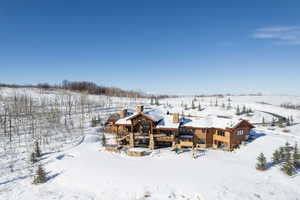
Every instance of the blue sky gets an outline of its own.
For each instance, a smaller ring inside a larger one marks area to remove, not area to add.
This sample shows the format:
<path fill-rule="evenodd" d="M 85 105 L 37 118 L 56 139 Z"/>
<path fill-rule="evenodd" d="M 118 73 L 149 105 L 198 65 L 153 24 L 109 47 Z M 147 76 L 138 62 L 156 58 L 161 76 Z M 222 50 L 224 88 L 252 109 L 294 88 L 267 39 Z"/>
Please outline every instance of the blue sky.
<path fill-rule="evenodd" d="M 34 1 L 28 0 L 20 1 L 9 0 L 0 2 L 0 82 L 25 84 L 42 82 L 57 83 L 64 79 L 93 81 L 99 84 L 156 93 L 176 93 L 180 94 L 211 93 L 237 93 L 260 92 L 273 93 L 300 94 L 300 0 L 260 0 L 242 1 L 238 0 L 216 1 L 193 0 L 189 1 L 175 0 L 135 0 L 85 1 L 69 0 Z"/>

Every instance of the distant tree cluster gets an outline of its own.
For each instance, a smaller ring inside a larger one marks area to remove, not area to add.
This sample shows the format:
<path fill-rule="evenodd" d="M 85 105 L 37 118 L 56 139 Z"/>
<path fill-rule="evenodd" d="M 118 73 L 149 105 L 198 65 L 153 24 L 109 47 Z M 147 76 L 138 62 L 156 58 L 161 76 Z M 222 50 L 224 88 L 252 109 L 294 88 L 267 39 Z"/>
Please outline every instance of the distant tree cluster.
<path fill-rule="evenodd" d="M 154 105 L 159 106 L 160 105 L 159 101 L 160 97 L 155 96 L 151 96 L 150 99 L 150 105 Z"/>
<path fill-rule="evenodd" d="M 293 109 L 300 110 L 300 105 L 298 104 L 286 103 L 284 103 L 280 105 L 281 107 L 289 109 Z"/>
<path fill-rule="evenodd" d="M 251 108 L 247 108 L 245 105 L 241 108 L 240 108 L 239 104 L 236 109 L 236 115 L 240 115 L 245 114 L 250 115 L 248 114 L 253 113 L 253 110 Z"/>

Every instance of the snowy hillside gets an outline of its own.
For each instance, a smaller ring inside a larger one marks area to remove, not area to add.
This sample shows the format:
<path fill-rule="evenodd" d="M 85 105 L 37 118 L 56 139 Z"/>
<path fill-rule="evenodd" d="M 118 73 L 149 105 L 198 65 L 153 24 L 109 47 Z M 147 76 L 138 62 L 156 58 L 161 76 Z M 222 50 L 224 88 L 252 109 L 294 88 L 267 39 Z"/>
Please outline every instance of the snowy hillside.
<path fill-rule="evenodd" d="M 111 200 L 115 199 L 134 200 L 162 200 L 166 199 L 175 200 L 272 200 L 295 200 L 300 198 L 300 172 L 291 177 L 284 174 L 280 171 L 279 166 L 271 166 L 272 153 L 287 142 L 293 145 L 296 141 L 300 145 L 300 111 L 279 107 L 284 103 L 300 104 L 300 97 L 292 96 L 234 96 L 221 98 L 211 97 L 184 97 L 160 100 L 160 106 L 150 105 L 150 100 L 86 95 L 61 91 L 46 91 L 35 89 L 16 89 L 0 88 L 0 95 L 1 127 L 0 134 L 0 199 L 13 200 L 38 200 L 59 199 L 63 200 L 78 199 L 95 199 Z M 192 154 L 189 150 L 178 155 L 168 149 L 157 149 L 149 152 L 147 156 L 138 158 L 130 157 L 124 153 L 113 153 L 105 151 L 101 144 L 102 135 L 105 134 L 108 139 L 107 143 L 114 143 L 113 135 L 102 132 L 98 123 L 96 127 L 91 127 L 91 120 L 99 116 L 100 120 L 105 121 L 108 115 L 123 107 L 133 108 L 138 104 L 144 104 L 148 107 L 163 112 L 177 112 L 181 114 L 204 118 L 213 115 L 226 117 L 234 119 L 242 118 L 258 124 L 252 133 L 256 136 L 253 141 L 232 152 L 226 152 L 219 150 L 203 149 L 197 159 L 193 159 Z M 49 179 L 46 183 L 39 185 L 31 185 L 37 165 L 32 165 L 29 161 L 29 155 L 32 151 L 35 139 L 40 142 L 43 155 L 39 162 L 43 164 Z M 24 111 L 23 116 L 16 116 L 17 120 L 11 120 L 15 129 L 10 129 L 8 124 L 5 131 L 3 119 L 6 106 L 10 105 L 9 109 L 18 109 Z M 286 117 L 293 117 L 293 122 L 291 126 L 281 127 L 261 126 L 262 120 L 269 122 L 276 120 L 274 114 Z M 14 104 L 15 95 L 19 97 L 26 95 L 32 97 L 34 111 L 25 111 Z M 255 170 L 256 158 L 261 151 L 266 155 L 270 168 L 264 172 Z M 242 110 L 244 106 L 254 112 L 250 115 L 235 115 L 238 106 Z M 54 122 L 42 117 L 51 113 L 57 114 L 59 120 Z M 28 117 L 27 112 L 39 119 L 34 118 L 35 124 L 29 123 L 34 119 Z M 70 97 L 72 101 L 72 105 L 70 110 Z M 53 111 L 54 107 L 58 110 Z"/>

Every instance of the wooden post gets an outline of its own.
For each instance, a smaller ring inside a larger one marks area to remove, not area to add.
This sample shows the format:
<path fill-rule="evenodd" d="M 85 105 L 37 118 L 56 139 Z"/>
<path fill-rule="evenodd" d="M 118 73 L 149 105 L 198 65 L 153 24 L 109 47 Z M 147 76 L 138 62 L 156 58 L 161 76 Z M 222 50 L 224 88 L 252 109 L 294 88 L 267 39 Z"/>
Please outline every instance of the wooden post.
<path fill-rule="evenodd" d="M 175 150 L 176 146 L 176 139 L 174 138 L 176 138 L 174 134 L 175 134 L 175 133 L 171 136 L 172 138 L 172 150 Z"/>
<path fill-rule="evenodd" d="M 149 149 L 154 150 L 155 148 L 155 143 L 153 134 L 150 134 L 149 137 L 150 137 L 149 144 Z"/>
<path fill-rule="evenodd" d="M 120 141 L 117 139 L 119 139 L 118 136 L 119 136 L 118 132 L 119 126 L 117 124 L 117 129 L 115 137 L 116 140 L 116 144 L 119 145 L 120 145 Z"/>
<path fill-rule="evenodd" d="M 134 134 L 132 131 L 130 134 L 130 139 L 129 144 L 132 149 L 134 146 Z"/>

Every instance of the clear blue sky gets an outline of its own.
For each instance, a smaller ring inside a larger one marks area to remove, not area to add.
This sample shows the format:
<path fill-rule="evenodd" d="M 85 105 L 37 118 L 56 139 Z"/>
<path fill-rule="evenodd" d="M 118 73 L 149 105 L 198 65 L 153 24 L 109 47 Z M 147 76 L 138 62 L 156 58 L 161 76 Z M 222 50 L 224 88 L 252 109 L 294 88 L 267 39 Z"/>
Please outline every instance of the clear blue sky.
<path fill-rule="evenodd" d="M 254 0 L 248 1 L 232 0 L 192 0 L 188 1 L 178 0 L 119 0 L 99 1 L 55 0 L 44 1 L 18 0 L 1 0 L 0 5 L 0 82 L 25 84 L 42 82 L 57 83 L 64 79 L 93 81 L 99 84 L 120 87 L 126 89 L 139 89 L 147 92 L 191 94 L 196 93 L 220 93 L 229 92 L 236 93 L 259 92 L 300 94 L 300 0 Z"/>

